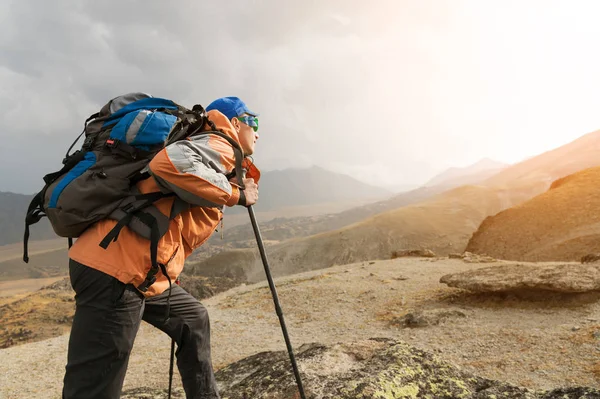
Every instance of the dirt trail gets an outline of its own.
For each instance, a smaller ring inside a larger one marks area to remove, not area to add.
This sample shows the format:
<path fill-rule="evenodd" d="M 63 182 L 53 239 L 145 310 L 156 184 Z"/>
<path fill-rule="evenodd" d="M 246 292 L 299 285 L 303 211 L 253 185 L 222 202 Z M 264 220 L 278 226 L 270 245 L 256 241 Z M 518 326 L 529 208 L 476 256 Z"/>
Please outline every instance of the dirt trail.
<path fill-rule="evenodd" d="M 597 295 L 563 296 L 524 299 L 508 296 L 472 295 L 439 284 L 439 278 L 444 274 L 493 265 L 466 263 L 459 259 L 405 258 L 340 266 L 279 279 L 277 283 L 280 299 L 294 347 L 309 342 L 336 343 L 374 337 L 389 337 L 403 340 L 418 347 L 437 352 L 445 359 L 482 376 L 532 388 L 550 389 L 559 386 L 578 385 L 600 387 L 600 363 L 597 359 L 600 348 L 600 302 Z M 252 354 L 267 350 L 284 350 L 285 346 L 268 287 L 262 284 L 239 287 L 204 301 L 211 316 L 214 366 L 218 368 Z M 62 337 L 1 350 L 3 361 L 0 365 L 0 398 L 59 398 L 68 337 Z M 143 324 L 134 348 L 124 389 L 146 386 L 167 387 L 170 340 L 149 326 Z M 419 325 L 419 317 L 402 318 L 420 308 L 429 317 L 447 315 L 444 322 L 420 328 L 404 328 L 389 321 L 406 320 Z"/>

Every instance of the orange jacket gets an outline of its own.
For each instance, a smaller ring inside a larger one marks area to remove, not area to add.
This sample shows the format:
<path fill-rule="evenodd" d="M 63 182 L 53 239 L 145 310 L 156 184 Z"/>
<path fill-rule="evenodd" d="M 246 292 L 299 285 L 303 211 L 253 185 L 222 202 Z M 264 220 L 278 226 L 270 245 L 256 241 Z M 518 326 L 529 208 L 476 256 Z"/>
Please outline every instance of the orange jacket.
<path fill-rule="evenodd" d="M 211 236 L 222 217 L 222 211 L 217 206 L 235 206 L 240 197 L 239 188 L 224 177 L 235 168 L 235 157 L 231 144 L 224 139 L 214 135 L 204 135 L 171 144 L 156 155 L 149 164 L 151 177 L 138 183 L 137 187 L 141 193 L 172 192 L 194 206 L 176 216 L 170 223 L 168 230 L 158 243 L 158 263 L 165 264 L 170 278 L 175 281 L 183 269 L 185 259 Z M 151 265 L 149 241 L 126 227 L 120 233 L 117 240 L 104 249 L 98 245 L 118 222 L 106 218 L 89 227 L 75 242 L 69 252 L 71 259 L 112 276 L 124 283 L 139 286 L 145 279 Z M 208 116 L 218 129 L 239 143 L 237 133 L 227 118 L 218 111 L 208 111 Z M 155 283 L 143 294 L 148 297 L 160 294 L 168 288 L 168 281 L 160 271 Z M 170 215 L 174 197 L 158 200 L 155 205 L 163 214 Z M 260 174 L 256 168 L 250 170 L 247 177 L 259 180 Z"/>

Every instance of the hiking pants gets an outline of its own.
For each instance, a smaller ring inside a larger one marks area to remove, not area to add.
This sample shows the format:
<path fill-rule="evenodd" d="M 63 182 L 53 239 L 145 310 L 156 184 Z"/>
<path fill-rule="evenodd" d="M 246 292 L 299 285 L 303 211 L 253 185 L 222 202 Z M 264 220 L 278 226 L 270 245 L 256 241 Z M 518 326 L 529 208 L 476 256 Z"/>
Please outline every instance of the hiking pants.
<path fill-rule="evenodd" d="M 111 276 L 71 260 L 69 266 L 71 283 L 75 292 L 76 309 L 69 342 L 67 363 L 63 389 L 63 399 L 119 399 L 131 351 L 141 320 L 146 321 L 169 335 L 177 344 L 177 364 L 187 399 L 219 399 L 210 356 L 210 327 L 207 311 L 201 303 L 179 286 L 174 284 L 171 292 L 169 321 L 165 322 L 166 303 L 168 292 L 147 299 L 131 285 L 124 284 Z M 156 369 L 153 348 L 144 348 L 148 369 L 152 371 L 152 378 L 168 379 L 169 369 Z"/>

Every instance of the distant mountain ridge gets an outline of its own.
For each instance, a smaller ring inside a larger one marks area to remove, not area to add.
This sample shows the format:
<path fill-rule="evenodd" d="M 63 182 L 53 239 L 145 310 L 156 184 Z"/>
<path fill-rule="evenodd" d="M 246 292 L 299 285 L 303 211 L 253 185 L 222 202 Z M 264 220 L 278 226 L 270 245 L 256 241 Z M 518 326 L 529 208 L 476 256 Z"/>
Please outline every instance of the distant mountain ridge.
<path fill-rule="evenodd" d="M 263 172 L 260 182 L 260 196 L 259 201 L 255 207 L 257 212 L 274 210 L 294 206 L 307 206 L 325 203 L 347 202 L 361 200 L 377 200 L 391 196 L 392 192 L 379 187 L 372 186 L 359 181 L 350 176 L 332 172 L 316 166 L 306 169 L 289 169 Z M 27 208 L 33 196 L 6 192 L 0 192 L 0 245 L 16 243 L 23 239 L 24 225 L 24 220 Z M 31 228 L 31 240 L 42 240 L 56 237 L 49 223 L 45 219 Z M 247 212 L 243 207 L 237 207 L 226 210 L 229 214 Z"/>
<path fill-rule="evenodd" d="M 477 184 L 489 177 L 490 177 L 511 165 L 485 158 L 471 165 L 464 167 L 452 167 L 430 179 L 424 186 L 430 187 L 428 186 L 444 185 L 456 187 L 461 185 L 472 184 Z"/>
<path fill-rule="evenodd" d="M 600 130 L 584 135 L 569 143 L 513 165 L 487 179 L 484 184 L 492 186 L 522 185 L 534 182 L 543 182 L 548 189 L 553 181 L 591 167 L 600 166 Z"/>
<path fill-rule="evenodd" d="M 342 201 L 350 199 L 379 199 L 391 195 L 392 191 L 364 183 L 348 175 L 332 172 L 317 166 L 306 169 L 288 169 L 264 172 L 261 178 L 259 202 L 256 206 L 257 210 L 268 210 L 278 207 L 284 206 L 307 205 L 321 203 Z"/>
<path fill-rule="evenodd" d="M 288 169 L 263 172 L 259 184 L 259 200 L 255 206 L 256 212 L 285 208 L 285 207 L 313 205 L 326 203 L 347 202 L 351 200 L 378 200 L 392 196 L 392 191 L 364 183 L 348 175 L 333 172 L 317 166 L 303 169 Z M 238 208 L 227 209 L 228 214 L 246 212 L 243 208 Z"/>

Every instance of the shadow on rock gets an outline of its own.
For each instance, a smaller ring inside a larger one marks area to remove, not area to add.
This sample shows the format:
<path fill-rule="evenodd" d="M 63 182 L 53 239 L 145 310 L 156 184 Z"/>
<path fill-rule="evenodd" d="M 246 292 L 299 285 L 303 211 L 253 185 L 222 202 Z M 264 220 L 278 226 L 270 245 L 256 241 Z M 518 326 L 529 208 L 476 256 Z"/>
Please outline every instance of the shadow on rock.
<path fill-rule="evenodd" d="M 594 292 L 574 294 L 559 293 L 547 291 L 514 291 L 482 293 L 475 293 L 463 290 L 447 293 L 436 297 L 434 302 L 468 308 L 509 309 L 557 309 L 576 308 L 586 306 L 600 301 L 600 292 Z"/>

